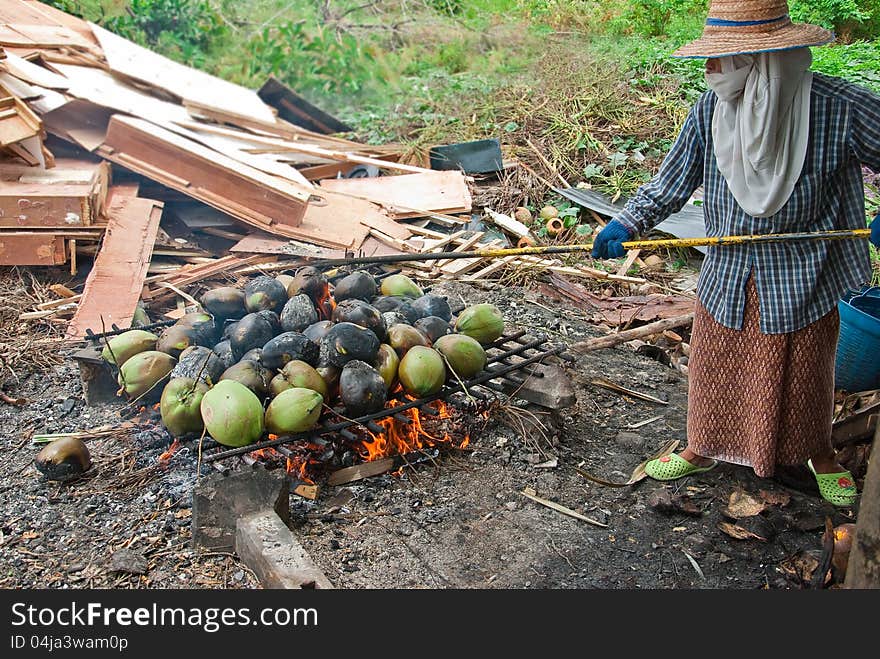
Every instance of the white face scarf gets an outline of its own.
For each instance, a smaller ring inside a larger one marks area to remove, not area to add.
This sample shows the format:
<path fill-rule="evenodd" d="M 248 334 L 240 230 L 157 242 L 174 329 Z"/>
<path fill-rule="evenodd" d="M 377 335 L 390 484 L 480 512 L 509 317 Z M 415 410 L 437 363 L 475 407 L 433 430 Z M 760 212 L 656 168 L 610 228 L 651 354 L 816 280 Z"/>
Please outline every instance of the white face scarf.
<path fill-rule="evenodd" d="M 754 217 L 768 217 L 778 212 L 788 201 L 803 169 L 809 135 L 810 97 L 813 75 L 808 70 L 813 60 L 809 47 L 783 51 L 720 57 L 722 73 L 706 75 L 707 84 L 718 96 L 713 121 L 712 131 L 717 164 L 735 199 L 745 212 Z"/>

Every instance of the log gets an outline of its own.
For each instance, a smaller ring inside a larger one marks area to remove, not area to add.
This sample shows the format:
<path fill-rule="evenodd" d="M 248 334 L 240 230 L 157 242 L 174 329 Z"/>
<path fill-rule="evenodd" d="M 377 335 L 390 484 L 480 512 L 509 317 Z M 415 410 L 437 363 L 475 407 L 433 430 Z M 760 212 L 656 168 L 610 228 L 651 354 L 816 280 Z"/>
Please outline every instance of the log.
<path fill-rule="evenodd" d="M 850 589 L 880 589 L 880 427 L 879 425 L 874 437 L 868 469 L 861 496 L 855 535 L 848 564 L 844 587 Z"/>
<path fill-rule="evenodd" d="M 621 332 L 576 343 L 569 348 L 573 352 L 581 354 L 600 349 L 612 347 L 634 339 L 638 339 L 667 330 L 690 325 L 693 321 L 695 315 L 691 313 L 671 318 L 662 320 Z"/>

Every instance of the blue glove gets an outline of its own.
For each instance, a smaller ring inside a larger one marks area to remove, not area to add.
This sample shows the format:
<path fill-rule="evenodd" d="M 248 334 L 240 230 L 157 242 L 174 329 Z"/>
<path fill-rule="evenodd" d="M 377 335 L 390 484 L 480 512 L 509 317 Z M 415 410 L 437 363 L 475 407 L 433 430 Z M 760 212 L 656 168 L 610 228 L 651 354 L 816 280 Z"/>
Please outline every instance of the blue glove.
<path fill-rule="evenodd" d="M 595 258 L 605 259 L 610 258 L 619 258 L 624 256 L 625 250 L 622 245 L 622 242 L 629 240 L 632 235 L 628 229 L 620 222 L 616 220 L 612 220 L 599 232 L 594 241 L 591 256 Z"/>
<path fill-rule="evenodd" d="M 876 248 L 880 249 L 880 212 L 871 223 L 870 228 L 871 228 L 871 232 L 869 240 Z"/>

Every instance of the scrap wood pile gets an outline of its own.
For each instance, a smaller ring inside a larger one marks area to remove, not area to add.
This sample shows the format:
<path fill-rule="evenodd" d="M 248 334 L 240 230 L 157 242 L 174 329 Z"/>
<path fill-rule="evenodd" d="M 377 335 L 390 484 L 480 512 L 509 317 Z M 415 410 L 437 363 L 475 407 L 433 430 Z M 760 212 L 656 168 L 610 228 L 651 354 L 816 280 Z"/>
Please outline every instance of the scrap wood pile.
<path fill-rule="evenodd" d="M 178 64 L 94 25 L 34 0 L 0 0 L 0 265 L 67 265 L 74 274 L 83 256 L 94 260 L 83 292 L 39 305 L 21 319 L 67 324 L 67 337 L 75 340 L 104 326 L 129 327 L 141 297 L 155 313 L 180 314 L 191 285 L 210 278 L 235 279 L 261 270 L 276 270 L 344 256 L 472 251 L 537 243 L 532 228 L 518 219 L 486 209 L 485 223 L 473 228 L 470 180 L 461 170 L 441 171 L 403 162 L 399 145 L 365 145 L 336 136 L 347 128 L 272 77 L 256 92 Z M 459 279 L 476 281 L 513 272 L 541 272 L 634 285 L 645 285 L 646 279 L 626 274 L 633 261 L 615 273 L 546 256 L 512 256 L 498 259 L 471 258 L 405 262 L 406 271 L 422 279 Z"/>

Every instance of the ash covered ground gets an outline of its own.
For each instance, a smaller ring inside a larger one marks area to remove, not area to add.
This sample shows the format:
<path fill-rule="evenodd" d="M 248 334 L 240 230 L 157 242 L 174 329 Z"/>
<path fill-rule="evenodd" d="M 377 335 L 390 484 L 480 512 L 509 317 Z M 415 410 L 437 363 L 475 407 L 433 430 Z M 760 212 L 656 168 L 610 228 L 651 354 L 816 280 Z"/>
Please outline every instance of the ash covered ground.
<path fill-rule="evenodd" d="M 820 556 L 826 516 L 834 525 L 855 519 L 821 500 L 805 478 L 757 479 L 750 469 L 729 465 L 667 485 L 647 480 L 616 489 L 587 480 L 576 468 L 610 481 L 626 482 L 635 467 L 669 440 L 685 440 L 687 381 L 685 374 L 624 346 L 584 354 L 568 371 L 577 392 L 577 405 L 551 414 L 517 399 L 502 402 L 465 450 L 446 452 L 435 462 L 337 487 L 322 487 L 315 502 L 291 495 L 292 530 L 336 588 L 551 588 L 804 588 Z M 3 428 L 0 485 L 0 577 L 1 587 L 259 588 L 255 575 L 233 555 L 194 550 L 191 546 L 191 497 L 197 474 L 197 444 L 191 440 L 166 461 L 159 460 L 171 439 L 154 421 L 140 428 L 122 402 L 86 407 L 75 363 L 65 358 L 53 367 L 28 368 L 21 363 L 4 382 L 5 393 L 28 401 L 21 407 L 0 403 Z M 572 342 L 601 334 L 580 310 L 523 287 L 488 289 L 447 282 L 431 291 L 449 296 L 450 303 L 492 302 L 502 310 L 509 326 L 547 334 L 552 341 Z M 86 478 L 64 484 L 44 480 L 32 462 L 39 449 L 30 442 L 34 433 L 79 431 L 107 425 L 118 429 L 88 443 L 95 466 Z M 760 513 L 736 520 L 727 509 L 731 494 L 741 490 L 764 507 Z M 597 376 L 666 401 L 668 405 L 638 400 L 590 384 Z M 606 526 L 595 525 L 542 506 L 521 494 L 526 489 Z"/>

